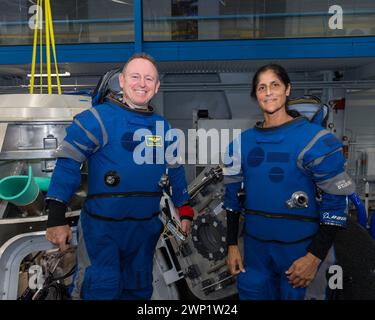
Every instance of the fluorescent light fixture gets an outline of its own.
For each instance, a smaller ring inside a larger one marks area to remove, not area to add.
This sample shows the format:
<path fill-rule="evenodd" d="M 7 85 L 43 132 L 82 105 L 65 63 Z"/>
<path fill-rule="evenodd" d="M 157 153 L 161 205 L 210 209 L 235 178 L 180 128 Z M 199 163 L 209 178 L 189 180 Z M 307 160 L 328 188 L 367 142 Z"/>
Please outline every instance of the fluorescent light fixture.
<path fill-rule="evenodd" d="M 64 73 L 59 73 L 58 76 L 61 77 L 69 77 L 71 75 L 70 72 L 66 72 Z M 44 77 L 48 77 L 48 74 L 41 74 L 43 75 L 38 74 L 34 74 L 34 77 L 40 77 L 40 76 Z M 51 74 L 51 77 L 56 77 L 56 74 Z M 27 74 L 27 78 L 28 76 L 30 79 L 31 75 L 32 74 Z"/>
<path fill-rule="evenodd" d="M 119 0 L 113 0 L 111 1 L 116 3 L 128 5 L 130 6 L 131 4 L 125 1 Z"/>

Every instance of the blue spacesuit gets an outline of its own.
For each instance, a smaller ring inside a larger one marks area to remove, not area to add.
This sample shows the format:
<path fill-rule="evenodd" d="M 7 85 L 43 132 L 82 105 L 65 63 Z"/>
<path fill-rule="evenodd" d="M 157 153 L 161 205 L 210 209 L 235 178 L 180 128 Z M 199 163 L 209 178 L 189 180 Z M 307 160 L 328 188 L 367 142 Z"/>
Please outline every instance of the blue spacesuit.
<path fill-rule="evenodd" d="M 319 228 L 319 224 L 340 226 L 344 227 L 346 223 L 347 203 L 347 195 L 354 193 L 354 184 L 344 170 L 345 161 L 342 152 L 342 146 L 338 139 L 328 131 L 300 116 L 278 127 L 263 128 L 259 125 L 242 133 L 240 138 L 231 143 L 227 154 L 233 159 L 240 158 L 242 170 L 232 170 L 230 163 L 224 170 L 224 181 L 226 188 L 224 207 L 230 212 L 245 211 L 244 238 L 244 260 L 246 272 L 242 272 L 237 276 L 240 299 L 304 299 L 305 288 L 291 288 L 285 273 L 294 261 L 307 254 L 306 249 Z M 246 199 L 242 205 L 239 201 L 237 195 L 242 185 L 246 193 Z"/>
<path fill-rule="evenodd" d="M 80 169 L 82 162 L 88 160 L 88 194 L 81 212 L 78 231 L 77 267 L 71 294 L 73 298 L 94 299 L 149 299 L 152 294 L 152 274 L 154 250 L 162 229 L 162 224 L 158 217 L 162 190 L 159 185 L 160 177 L 167 172 L 173 189 L 172 199 L 177 207 L 187 203 L 189 199 L 183 167 L 178 165 L 168 167 L 163 157 L 168 142 L 164 140 L 165 133 L 169 128 L 167 120 L 151 111 L 137 111 L 110 97 L 104 102 L 75 116 L 73 122 L 67 129 L 67 134 L 57 151 L 58 158 L 47 197 L 68 203 L 80 184 Z M 145 160 L 145 164 L 139 164 L 139 159 L 134 158 L 136 154 Z M 149 134 L 134 134 L 138 129 Z"/>

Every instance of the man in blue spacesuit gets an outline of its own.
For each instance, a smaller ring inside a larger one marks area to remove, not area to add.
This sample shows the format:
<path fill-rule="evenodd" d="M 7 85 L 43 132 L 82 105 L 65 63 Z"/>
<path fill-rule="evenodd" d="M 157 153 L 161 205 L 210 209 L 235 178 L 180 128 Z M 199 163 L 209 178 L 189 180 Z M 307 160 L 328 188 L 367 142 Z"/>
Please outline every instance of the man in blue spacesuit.
<path fill-rule="evenodd" d="M 170 127 L 164 118 L 154 113 L 149 101 L 158 91 L 160 84 L 155 60 L 145 54 L 137 54 L 129 59 L 119 77 L 119 84 L 123 91 L 123 101 L 117 100 L 114 95 L 107 95 L 104 102 L 75 116 L 73 122 L 67 129 L 67 135 L 57 150 L 57 161 L 47 196 L 49 213 L 47 227 L 46 238 L 63 250 L 68 247 L 72 236 L 71 230 L 65 217 L 67 205 L 80 184 L 81 175 L 80 168 L 85 160 L 88 164 L 88 194 L 81 212 L 78 230 L 77 267 L 72 286 L 71 298 L 94 299 L 150 299 L 152 294 L 152 275 L 154 251 L 163 226 L 158 217 L 162 189 L 159 183 L 162 176 L 167 172 L 173 192 L 172 198 L 180 214 L 182 231 L 189 233 L 194 210 L 188 205 L 189 199 L 183 166 L 178 164 L 170 165 L 155 155 L 163 155 L 166 147 L 165 133 Z M 142 165 L 134 155 L 141 146 L 147 160 Z M 150 133 L 142 138 L 140 131 Z"/>
<path fill-rule="evenodd" d="M 240 168 L 231 167 L 230 163 L 224 170 L 224 182 L 226 186 L 224 205 L 227 211 L 228 240 L 228 268 L 232 274 L 237 274 L 239 294 L 241 299 L 304 299 L 306 288 L 314 278 L 321 261 L 324 260 L 333 242 L 337 230 L 346 226 L 347 196 L 354 192 L 354 184 L 344 170 L 345 160 L 342 153 L 342 145 L 336 137 L 319 125 L 311 123 L 305 118 L 287 109 L 286 103 L 291 87 L 289 78 L 285 70 L 279 65 L 271 64 L 259 69 L 254 76 L 252 96 L 256 98 L 264 116 L 264 121 L 256 124 L 254 128 L 243 132 L 239 139 L 234 140 L 229 146 L 228 155 L 235 163 L 240 159 Z M 237 244 L 239 215 L 242 210 L 245 214 L 244 231 L 244 264 Z M 242 204 L 239 200 L 238 195 L 242 186 L 246 195 Z"/>

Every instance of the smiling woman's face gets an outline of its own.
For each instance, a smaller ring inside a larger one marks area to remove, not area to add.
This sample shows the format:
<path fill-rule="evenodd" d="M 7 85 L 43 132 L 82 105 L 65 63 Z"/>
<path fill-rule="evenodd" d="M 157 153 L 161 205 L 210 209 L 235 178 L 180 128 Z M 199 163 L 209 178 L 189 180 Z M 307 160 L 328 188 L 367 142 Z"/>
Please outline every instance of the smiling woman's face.
<path fill-rule="evenodd" d="M 269 114 L 273 114 L 283 108 L 285 108 L 286 100 L 290 93 L 290 84 L 286 87 L 284 84 L 272 70 L 267 70 L 259 75 L 258 82 L 256 89 L 256 95 L 259 105 L 263 112 Z"/>

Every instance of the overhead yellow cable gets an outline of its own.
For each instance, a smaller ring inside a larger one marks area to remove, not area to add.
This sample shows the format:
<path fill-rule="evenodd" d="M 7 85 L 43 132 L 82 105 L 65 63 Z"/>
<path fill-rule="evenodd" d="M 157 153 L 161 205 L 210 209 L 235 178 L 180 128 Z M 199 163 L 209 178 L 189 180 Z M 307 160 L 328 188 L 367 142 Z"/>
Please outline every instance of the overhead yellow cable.
<path fill-rule="evenodd" d="M 50 0 L 46 0 L 47 2 L 47 10 L 49 21 L 49 26 L 51 41 L 52 48 L 54 59 L 55 68 L 56 78 L 57 82 L 58 94 L 61 94 L 60 78 L 59 77 L 58 67 L 56 53 L 55 45 L 54 32 L 52 20 L 52 17 L 50 4 Z"/>
<path fill-rule="evenodd" d="M 61 89 L 60 79 L 58 70 L 56 49 L 51 9 L 50 0 L 44 0 L 44 19 L 46 43 L 45 45 L 46 49 L 46 54 L 47 82 L 48 94 L 52 94 L 52 90 L 51 57 L 51 53 L 50 46 L 52 46 L 53 60 L 54 60 L 56 76 L 58 94 L 62 94 Z M 43 14 L 42 10 L 43 6 L 43 0 L 37 0 L 36 14 L 34 36 L 32 58 L 31 72 L 30 87 L 30 93 L 33 94 L 34 92 L 35 77 L 36 55 L 37 48 L 38 42 L 38 28 L 40 40 L 39 44 L 40 84 L 40 93 L 42 93 L 43 84 L 43 80 L 42 76 L 43 72 L 43 33 L 42 29 L 43 23 Z"/>
<path fill-rule="evenodd" d="M 43 14 L 39 13 L 41 14 L 36 13 L 40 16 L 40 26 L 39 30 L 40 44 L 40 59 L 39 63 L 40 67 L 40 84 L 39 82 L 40 88 L 40 94 L 44 93 L 43 92 L 43 79 L 42 75 L 43 71 L 43 31 L 42 25 L 43 27 Z M 43 0 L 40 0 L 40 8 L 43 8 Z M 39 2 L 39 0 L 38 0 L 38 4 Z"/>
<path fill-rule="evenodd" d="M 50 38 L 49 21 L 48 10 L 47 8 L 49 0 L 45 0 L 45 8 L 44 8 L 46 36 L 46 46 L 47 66 L 47 78 L 48 90 L 48 94 L 52 94 L 52 90 L 51 71 L 51 66 L 50 47 Z"/>
<path fill-rule="evenodd" d="M 34 88 L 34 77 L 35 73 L 36 53 L 37 44 L 38 28 L 39 24 L 38 26 L 39 20 L 38 22 L 39 10 L 39 0 L 37 2 L 37 11 L 34 29 L 34 39 L 33 44 L 32 63 L 31 70 L 30 89 L 30 94 L 33 94 Z"/>

